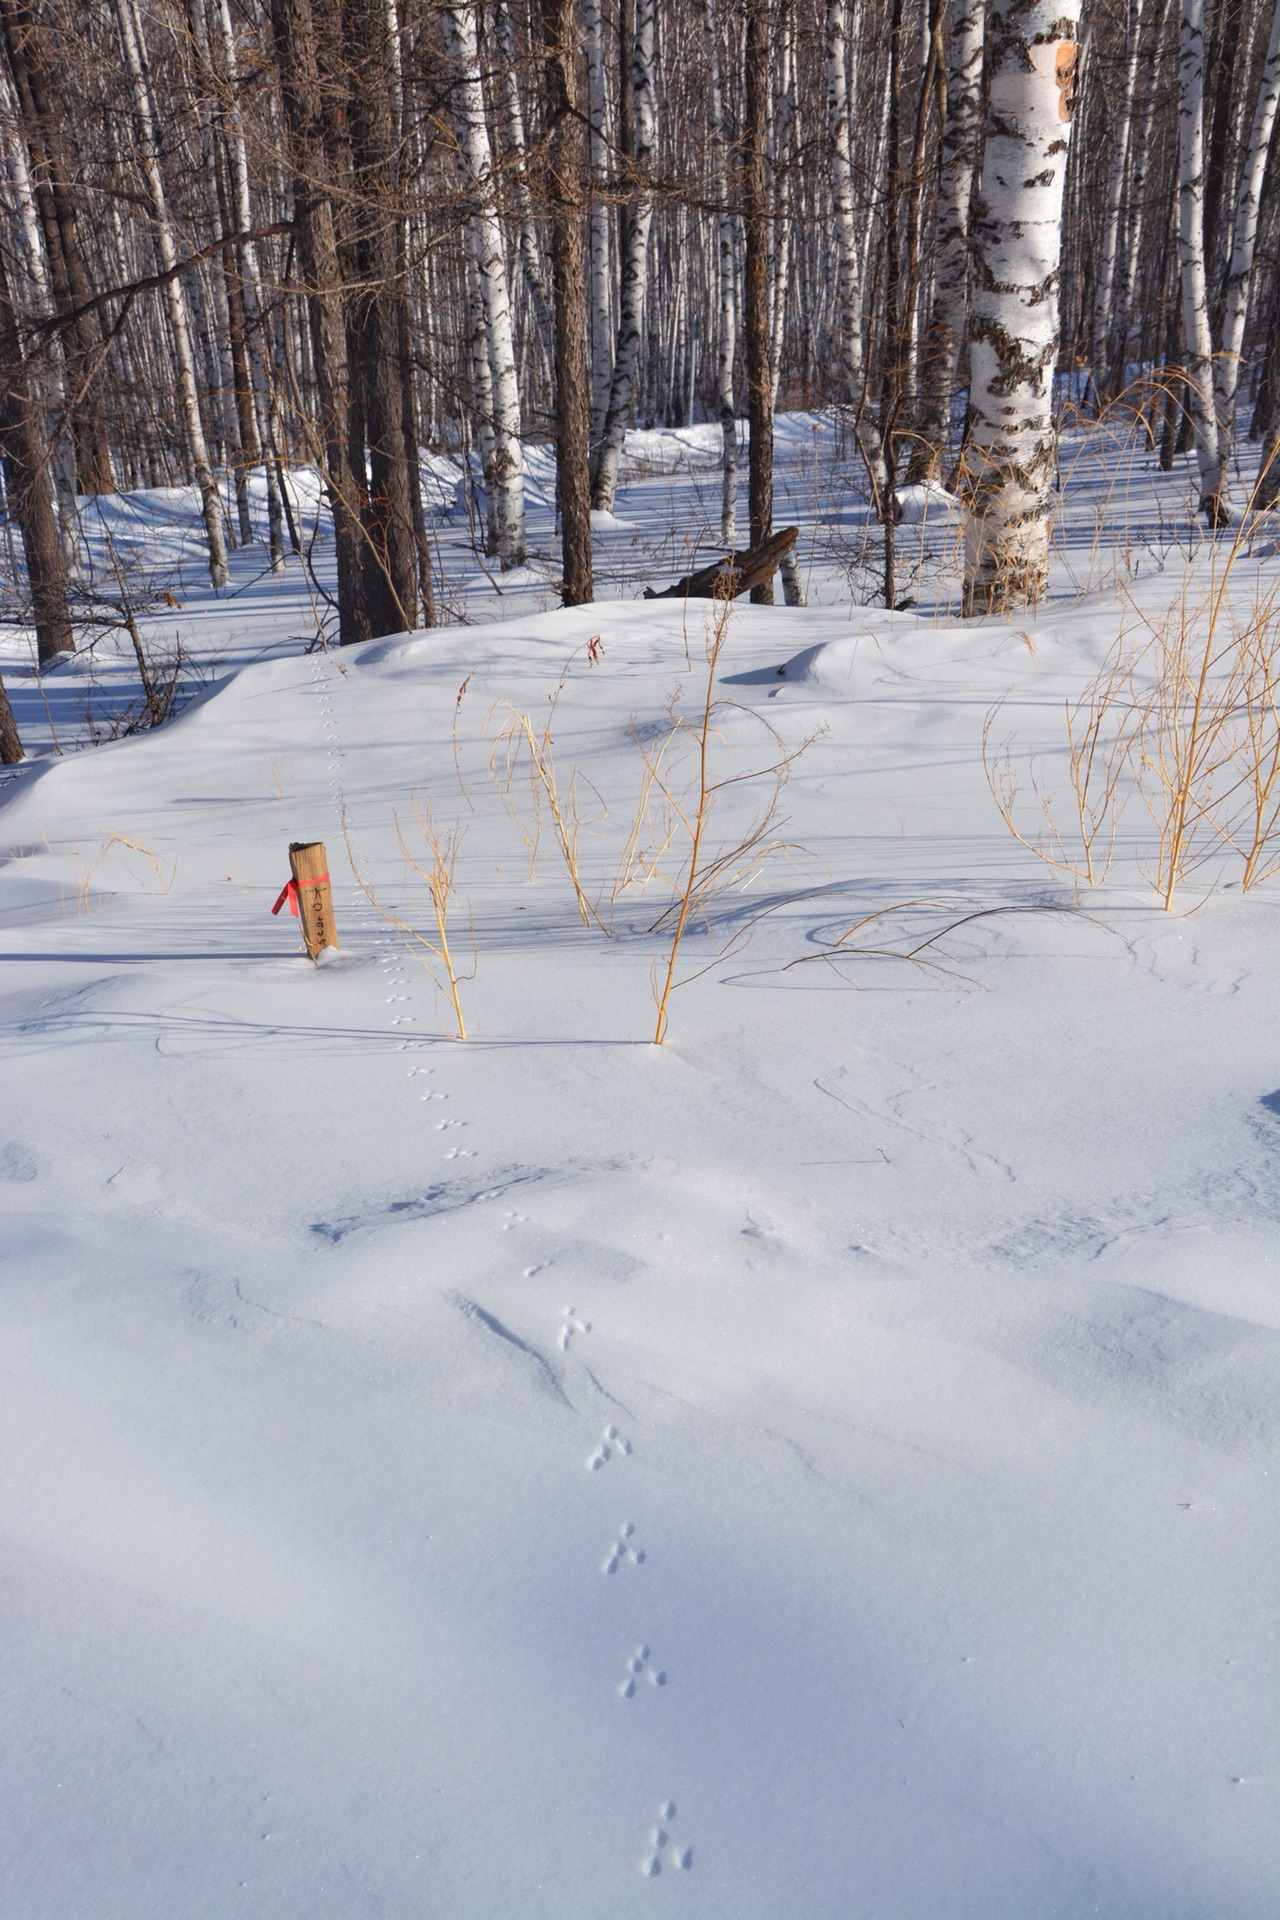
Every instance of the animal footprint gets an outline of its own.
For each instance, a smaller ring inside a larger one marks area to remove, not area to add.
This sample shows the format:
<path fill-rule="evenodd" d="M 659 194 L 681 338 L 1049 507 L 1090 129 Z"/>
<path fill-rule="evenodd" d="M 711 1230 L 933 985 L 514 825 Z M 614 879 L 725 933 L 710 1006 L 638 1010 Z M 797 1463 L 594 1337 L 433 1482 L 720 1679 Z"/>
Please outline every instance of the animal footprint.
<path fill-rule="evenodd" d="M 520 1224 L 527 1223 L 528 1217 L 516 1212 L 508 1211 L 505 1216 L 503 1231 L 510 1231 Z"/>
<path fill-rule="evenodd" d="M 614 1451 L 623 1456 L 629 1455 L 632 1450 L 631 1442 L 623 1437 L 615 1426 L 611 1424 L 604 1429 L 601 1443 L 588 1459 L 587 1465 L 590 1470 L 597 1471 L 605 1465 L 613 1456 Z"/>
<path fill-rule="evenodd" d="M 459 1148 L 453 1148 L 447 1153 L 446 1158 L 452 1160 L 457 1158 L 476 1157 L 475 1151 Z"/>
<path fill-rule="evenodd" d="M 627 1664 L 627 1674 L 619 1689 L 620 1696 L 625 1699 L 634 1699 L 639 1681 L 646 1678 L 649 1684 L 656 1688 L 665 1687 L 667 1677 L 665 1670 L 652 1664 L 651 1650 L 647 1644 L 642 1644 L 631 1657 Z"/>
<path fill-rule="evenodd" d="M 646 1558 L 645 1548 L 626 1544 L 634 1538 L 635 1528 L 628 1520 L 620 1527 L 618 1537 L 611 1545 L 601 1568 L 602 1574 L 614 1575 L 625 1559 L 637 1566 L 643 1565 Z"/>
<path fill-rule="evenodd" d="M 568 1352 L 574 1333 L 588 1334 L 591 1330 L 591 1322 L 578 1319 L 572 1307 L 567 1307 L 563 1310 L 564 1322 L 559 1335 L 559 1345 L 562 1352 Z M 540 1269 L 536 1267 L 527 1270 L 525 1277 L 529 1277 Z"/>
<path fill-rule="evenodd" d="M 651 1829 L 647 1840 L 651 1850 L 642 1861 L 640 1870 L 646 1878 L 656 1877 L 662 1870 L 664 1858 L 679 1871 L 691 1871 L 693 1864 L 693 1847 L 686 1845 L 671 1845 L 668 1827 L 677 1814 L 674 1801 L 665 1800 L 659 1809 L 658 1824 Z"/>
<path fill-rule="evenodd" d="M 437 1130 L 444 1130 L 453 1128 L 464 1127 L 467 1125 L 467 1121 L 451 1118 L 447 1118 L 437 1123 Z"/>

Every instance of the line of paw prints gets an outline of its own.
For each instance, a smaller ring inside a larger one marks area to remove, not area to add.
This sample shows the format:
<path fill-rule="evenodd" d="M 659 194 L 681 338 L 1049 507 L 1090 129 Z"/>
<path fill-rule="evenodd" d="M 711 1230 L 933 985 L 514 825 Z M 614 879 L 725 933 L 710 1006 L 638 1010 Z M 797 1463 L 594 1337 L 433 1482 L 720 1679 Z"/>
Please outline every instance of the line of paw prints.
<path fill-rule="evenodd" d="M 645 1563 L 647 1553 L 643 1547 L 626 1543 L 634 1539 L 635 1530 L 631 1521 L 625 1521 L 619 1529 L 619 1536 L 611 1545 L 601 1566 L 602 1574 L 613 1576 L 621 1565 L 626 1561 L 638 1567 Z"/>
<path fill-rule="evenodd" d="M 604 1467 L 613 1457 L 615 1452 L 621 1456 L 629 1456 L 632 1450 L 632 1443 L 620 1434 L 616 1426 L 610 1424 L 604 1429 L 600 1443 L 589 1457 L 586 1464 L 590 1471 L 597 1471 Z"/>
<path fill-rule="evenodd" d="M 642 1644 L 628 1660 L 626 1676 L 618 1690 L 621 1697 L 627 1700 L 634 1699 L 639 1681 L 647 1678 L 648 1683 L 655 1688 L 665 1688 L 667 1678 L 665 1670 L 653 1664 L 650 1646 Z"/>
<path fill-rule="evenodd" d="M 668 1827 L 675 1817 L 677 1809 L 673 1801 L 665 1800 L 659 1809 L 659 1823 L 649 1832 L 650 1851 L 641 1862 L 640 1870 L 646 1878 L 654 1878 L 661 1873 L 664 1861 L 681 1871 L 690 1871 L 693 1866 L 693 1850 L 691 1846 L 671 1843 Z"/>

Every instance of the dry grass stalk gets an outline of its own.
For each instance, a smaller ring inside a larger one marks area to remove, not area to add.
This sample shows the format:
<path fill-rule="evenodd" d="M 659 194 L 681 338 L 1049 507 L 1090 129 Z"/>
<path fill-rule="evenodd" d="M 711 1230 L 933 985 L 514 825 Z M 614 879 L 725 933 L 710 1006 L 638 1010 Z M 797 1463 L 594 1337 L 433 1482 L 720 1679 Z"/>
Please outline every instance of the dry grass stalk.
<path fill-rule="evenodd" d="M 983 737 L 983 765 L 998 808 L 1013 836 L 1048 864 L 1096 886 L 1107 875 L 1124 806 L 1136 789 L 1155 827 L 1155 844 L 1141 866 L 1168 911 L 1188 876 L 1227 847 L 1241 855 L 1245 890 L 1280 869 L 1280 590 L 1256 593 L 1250 606 L 1231 593 L 1233 570 L 1248 538 L 1243 524 L 1225 551 L 1212 547 L 1208 581 L 1199 591 L 1188 573 L 1173 605 L 1154 615 L 1126 596 L 1146 639 L 1136 643 L 1123 631 L 1106 662 L 1077 702 L 1066 706 L 1066 743 L 1075 817 L 1068 832 L 1060 831 L 1042 761 L 1028 756 L 1029 785 L 1042 823 L 1031 832 L 1017 818 L 1023 782 L 1014 764 L 1011 739 L 993 749 L 992 735 L 1001 707 L 989 714 Z"/>
<path fill-rule="evenodd" d="M 571 659 L 549 701 L 547 717 L 541 729 L 536 728 L 531 715 L 502 702 L 498 710 L 509 716 L 495 738 L 489 769 L 505 806 L 518 826 L 530 857 L 530 878 L 535 873 L 541 845 L 545 809 L 562 863 L 570 879 L 583 926 L 594 926 L 607 936 L 610 931 L 584 889 L 580 873 L 579 842 L 584 826 L 591 828 L 607 817 L 608 810 L 597 790 L 575 764 L 563 792 L 557 770 L 552 732 L 556 710 L 573 664 Z M 526 762 L 533 821 L 531 828 L 513 798 L 522 761 Z M 585 822 L 580 808 L 580 786 L 589 789 L 600 811 Z M 593 642 L 587 650 L 593 666 L 598 656 Z"/>
<path fill-rule="evenodd" d="M 665 961 L 654 964 L 653 987 L 656 1010 L 654 1045 L 661 1045 L 667 1033 L 670 998 L 676 987 L 700 976 L 706 966 L 678 981 L 678 958 L 691 921 L 698 917 L 707 925 L 711 901 L 729 889 L 747 887 L 769 855 L 786 850 L 772 832 L 779 823 L 780 795 L 795 761 L 816 735 L 789 751 L 776 729 L 752 709 L 734 707 L 732 711 L 749 714 L 777 747 L 777 758 L 767 765 L 713 779 L 711 761 L 713 742 L 720 736 L 713 724 L 717 670 L 727 637 L 732 601 L 721 602 L 707 633 L 706 678 L 696 719 L 686 722 L 672 707 L 672 724 L 655 751 L 641 743 L 645 768 L 641 804 L 636 817 L 640 832 L 657 811 L 656 856 L 635 854 L 639 834 L 634 826 L 628 845 L 632 853 L 621 884 L 657 877 L 671 885 L 676 896 L 654 922 L 651 931 L 669 931 L 670 941 Z M 712 819 L 717 801 L 728 789 L 762 779 L 772 782 L 765 799 L 746 831 L 708 853 Z M 696 775 L 686 800 L 677 789 L 671 767 L 674 746 L 687 739 L 693 751 Z M 668 876 L 660 863 L 682 834 L 688 849 L 675 875 Z M 739 945 L 750 927 L 738 929 L 715 959 Z"/>
<path fill-rule="evenodd" d="M 1132 698 L 1132 666 L 1122 642 L 1079 699 L 1063 703 L 1073 818 L 1065 836 L 1054 815 L 1054 799 L 1042 761 L 1033 754 L 1027 757 L 1027 780 L 1040 823 L 1027 831 L 1017 823 L 1022 801 L 1022 781 L 1014 763 L 1011 737 L 993 748 L 991 736 L 1004 703 L 999 703 L 985 719 L 982 741 L 983 766 L 995 802 L 1012 836 L 1046 864 L 1094 887 L 1105 879 L 1113 858 L 1119 821 L 1128 796 L 1121 791 L 1133 744 L 1135 720 Z"/>
<path fill-rule="evenodd" d="M 353 851 L 345 808 L 341 812 L 342 835 L 355 880 L 375 913 L 400 934 L 401 939 L 451 1004 L 457 1039 L 466 1040 L 467 1034 L 460 996 L 460 981 L 475 978 L 475 935 L 472 927 L 472 968 L 466 975 L 458 972 L 448 937 L 448 921 L 455 888 L 455 869 L 461 834 L 458 828 L 440 829 L 429 804 L 425 808 L 417 797 L 412 804 L 412 817 L 423 844 L 423 852 L 416 851 L 407 840 L 398 815 L 393 813 L 394 831 L 408 869 L 426 885 L 430 904 L 430 919 L 421 903 L 408 893 L 409 907 L 416 917 L 415 921 L 393 912 L 383 905 L 360 870 Z M 434 928 L 434 934 L 423 930 L 423 921 Z M 432 961 L 443 970 L 443 984 Z"/>

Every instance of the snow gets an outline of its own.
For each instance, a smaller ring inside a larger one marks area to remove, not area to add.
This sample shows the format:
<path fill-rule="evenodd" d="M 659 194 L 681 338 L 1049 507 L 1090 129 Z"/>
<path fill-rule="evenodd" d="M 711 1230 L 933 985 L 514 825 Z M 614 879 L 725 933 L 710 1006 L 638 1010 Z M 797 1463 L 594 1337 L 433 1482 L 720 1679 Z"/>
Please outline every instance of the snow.
<path fill-rule="evenodd" d="M 2 1592 L 10 1738 L 0 1762 L 5 1910 L 26 1920 L 325 1915 L 803 1917 L 1268 1916 L 1276 1907 L 1273 1629 L 1276 1407 L 1274 881 L 1242 895 L 1237 860 L 1207 865 L 1168 915 L 1142 875 L 1144 820 L 1128 815 L 1108 885 L 1079 893 L 1007 834 L 982 775 L 981 729 L 991 707 L 1061 770 L 1061 716 L 1138 604 L 1162 609 L 1199 564 L 1174 500 L 1135 455 L 1123 499 L 1080 457 L 1052 597 L 1033 622 L 959 622 L 946 609 L 945 516 L 921 528 L 918 611 L 854 604 L 835 529 L 861 526 L 827 426 L 801 420 L 779 492 L 810 501 L 815 443 L 835 476 L 802 528 L 812 607 L 732 610 L 710 749 L 719 795 L 708 856 L 749 833 L 779 754 L 794 756 L 764 862 L 715 899 L 687 937 L 665 1046 L 652 1047 L 663 879 L 614 893 L 650 756 L 704 694 L 707 607 L 633 597 L 687 566 L 675 529 L 716 513 L 715 428 L 630 437 L 620 506 L 634 546 L 610 539 L 602 602 L 559 612 L 546 503 L 528 570 L 493 587 L 467 557 L 465 521 L 438 520 L 451 595 L 476 623 L 322 652 L 296 561 L 280 582 L 244 553 L 224 598 L 201 588 L 183 495 L 107 504 L 176 586 L 147 629 L 209 672 L 200 695 L 166 728 L 55 758 L 18 635 L 3 666 L 34 763 L 5 789 L 0 877 L 5 963 Z M 458 840 L 451 936 L 469 1034 L 455 1041 L 441 987 L 359 888 L 345 845 L 378 904 L 431 938 L 426 886 L 404 864 L 427 808 Z M 550 822 L 501 736 L 515 715 L 550 731 L 561 800 L 578 768 L 579 875 L 604 926 L 583 926 Z M 311 966 L 287 917 L 270 918 L 293 838 L 326 840 L 342 947 Z M 111 639 L 43 685 L 65 747 L 124 698 L 126 661 Z M 687 804 L 695 759 L 677 740 L 662 765 Z M 639 843 L 670 871 L 684 843 L 661 849 L 654 813 Z M 1275 559 L 1245 560 L 1246 590 L 1280 580 Z"/>

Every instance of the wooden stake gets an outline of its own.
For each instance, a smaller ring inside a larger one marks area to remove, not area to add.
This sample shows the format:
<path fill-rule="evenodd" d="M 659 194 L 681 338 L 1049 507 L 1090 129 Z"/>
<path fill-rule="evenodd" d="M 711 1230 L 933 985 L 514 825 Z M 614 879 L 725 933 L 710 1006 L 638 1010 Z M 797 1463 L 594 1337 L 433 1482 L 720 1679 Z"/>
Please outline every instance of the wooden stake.
<path fill-rule="evenodd" d="M 332 903 L 326 850 L 323 842 L 290 844 L 289 853 L 292 875 L 296 885 L 300 920 L 308 957 L 315 961 L 326 947 L 339 948 Z"/>

